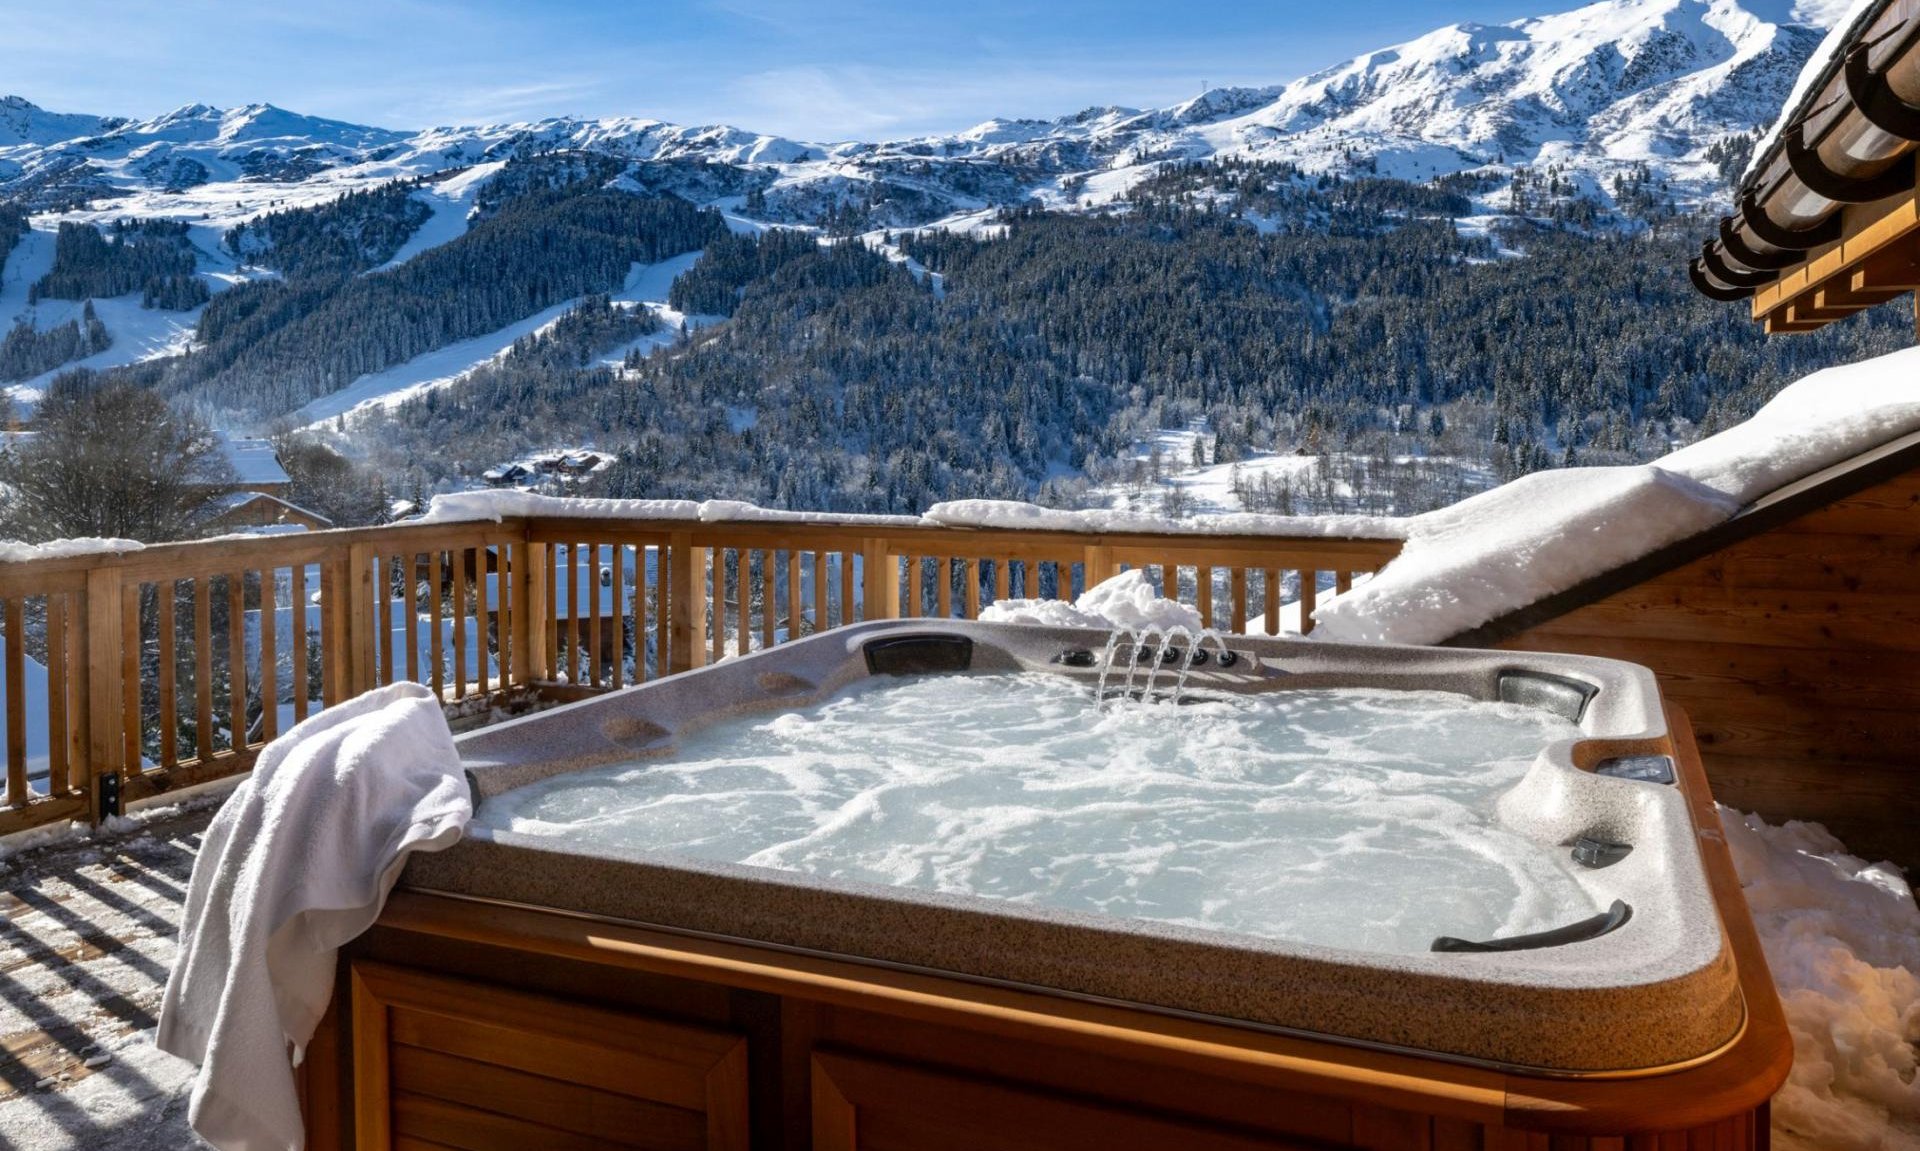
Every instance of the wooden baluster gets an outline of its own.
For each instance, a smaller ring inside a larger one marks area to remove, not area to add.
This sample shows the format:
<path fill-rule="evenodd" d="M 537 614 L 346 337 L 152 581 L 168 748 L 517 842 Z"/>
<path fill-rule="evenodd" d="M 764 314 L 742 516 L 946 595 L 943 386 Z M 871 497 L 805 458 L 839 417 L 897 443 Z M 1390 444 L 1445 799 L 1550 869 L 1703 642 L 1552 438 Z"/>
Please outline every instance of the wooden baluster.
<path fill-rule="evenodd" d="M 655 557 L 655 671 L 656 675 L 671 674 L 669 655 L 674 615 L 670 608 L 673 597 L 679 594 L 670 589 L 669 570 L 669 547 L 666 541 L 656 544 Z"/>
<path fill-rule="evenodd" d="M 1177 601 L 1179 597 L 1179 570 L 1177 565 L 1163 562 L 1161 566 L 1162 580 L 1162 593 L 1164 598 Z"/>
<path fill-rule="evenodd" d="M 736 653 L 745 656 L 752 650 L 752 633 L 751 590 L 754 585 L 753 575 L 756 553 L 744 548 L 737 550 L 733 584 L 734 588 L 736 631 Z M 715 607 L 716 631 L 715 660 L 719 659 L 724 650 L 724 645 L 721 641 L 720 613 L 723 609 L 722 596 L 716 593 Z M 722 554 L 716 548 L 715 555 Z"/>
<path fill-rule="evenodd" d="M 591 623 L 597 604 L 597 549 L 575 543 L 569 558 L 573 562 L 570 579 L 572 607 L 570 628 L 573 651 L 569 672 L 574 683 L 584 686 L 591 684 L 589 668 L 593 660 L 588 645 Z"/>
<path fill-rule="evenodd" d="M 22 597 L 12 596 L 4 600 L 5 660 L 5 711 L 7 722 L 6 800 L 9 806 L 17 808 L 26 806 L 30 797 L 27 773 L 26 742 L 26 685 L 24 675 L 25 636 Z"/>
<path fill-rule="evenodd" d="M 451 574 L 452 638 L 452 659 L 456 699 L 464 699 L 467 694 L 468 637 L 465 623 L 468 609 L 470 587 L 468 573 L 475 560 L 477 549 L 459 548 L 450 553 L 454 569 Z"/>
<path fill-rule="evenodd" d="M 444 631 L 444 615 L 443 554 L 439 549 L 428 553 L 429 568 L 428 581 L 430 599 L 429 610 L 431 643 L 430 648 L 430 685 L 437 698 L 444 698 L 447 637 Z"/>
<path fill-rule="evenodd" d="M 980 606 L 980 576 L 978 560 L 962 559 L 960 565 L 963 581 L 963 603 L 964 619 L 974 619 L 978 617 Z"/>
<path fill-rule="evenodd" d="M 194 578 L 194 628 L 196 711 L 196 757 L 203 765 L 213 756 L 212 667 L 211 600 L 210 591 L 211 575 L 201 575 Z"/>
<path fill-rule="evenodd" d="M 945 620 L 953 617 L 952 599 L 953 563 L 951 557 L 937 557 L 935 564 L 935 572 L 937 580 L 936 593 L 936 610 L 938 617 Z"/>
<path fill-rule="evenodd" d="M 714 613 L 714 631 L 708 640 L 712 646 L 712 661 L 720 664 L 720 657 L 726 654 L 726 552 L 726 548 L 712 548 L 708 553 L 712 558 L 712 568 L 714 572 L 714 597 L 711 602 Z M 739 551 L 735 550 L 735 560 L 733 564 L 733 615 L 739 615 Z"/>
<path fill-rule="evenodd" d="M 883 619 L 902 619 L 902 566 L 909 558 L 889 551 L 884 557 L 882 572 L 884 577 L 879 589 L 883 599 L 881 610 Z"/>
<path fill-rule="evenodd" d="M 608 598 L 611 615 L 610 624 L 612 631 L 609 640 L 611 651 L 611 688 L 618 689 L 623 686 L 626 643 L 625 546 L 617 543 L 611 548 L 611 585 Z"/>
<path fill-rule="evenodd" d="M 50 796 L 61 796 L 69 793 L 72 782 L 70 749 L 72 743 L 69 726 L 67 636 L 66 618 L 71 596 L 62 594 L 46 596 L 46 625 L 48 664 L 48 743 L 49 761 L 48 788 Z M 171 732 L 174 726 L 174 716 L 167 714 L 163 730 Z"/>
<path fill-rule="evenodd" d="M 813 589 L 813 608 L 812 631 L 816 633 L 829 629 L 829 597 L 826 560 L 826 552 L 817 550 L 812 553 L 811 562 Z"/>
<path fill-rule="evenodd" d="M 403 650 L 406 663 L 405 674 L 400 678 L 414 682 L 422 682 L 420 651 L 418 590 L 419 578 L 419 552 L 409 552 L 398 560 L 401 565 L 403 628 Z"/>
<path fill-rule="evenodd" d="M 801 552 L 790 548 L 786 554 L 787 591 L 786 595 L 787 637 L 789 641 L 801 637 L 800 624 L 803 618 L 801 568 Z"/>
<path fill-rule="evenodd" d="M 546 548 L 546 624 L 544 642 L 547 655 L 546 677 L 557 680 L 563 667 L 562 658 L 562 633 L 560 624 L 558 591 L 560 579 L 559 556 L 563 546 L 555 544 Z"/>
<path fill-rule="evenodd" d="M 553 603 L 553 580 L 547 577 L 547 560 L 534 556 L 534 548 L 522 551 L 510 550 L 506 543 L 493 548 L 493 589 L 480 613 L 480 692 L 505 692 L 511 667 L 507 661 L 508 632 L 513 628 L 513 602 L 509 598 L 513 592 L 513 573 L 519 568 L 537 580 L 536 593 L 544 603 Z M 520 648 L 526 648 L 529 657 L 547 648 L 547 634 L 553 630 L 553 613 L 548 612 L 546 628 L 520 636 Z M 488 637 L 493 637 L 492 674 L 488 673 Z M 493 626 L 488 626 L 488 614 L 493 614 Z"/>
<path fill-rule="evenodd" d="M 601 580 L 600 545 L 594 544 L 588 549 L 589 567 L 586 577 L 587 588 L 585 602 L 587 613 L 587 661 L 590 669 L 589 678 L 591 685 L 597 688 L 603 686 L 602 653 L 603 634 Z"/>
<path fill-rule="evenodd" d="M 229 693 L 230 748 L 236 752 L 243 751 L 247 744 L 247 710 L 244 632 L 245 598 L 245 577 L 243 572 L 227 575 L 228 607 Z"/>
<path fill-rule="evenodd" d="M 691 532 L 675 532 L 671 538 L 672 559 L 671 598 L 672 614 L 670 667 L 675 673 L 700 666 L 704 646 L 700 632 L 706 621 L 705 549 L 693 547 Z"/>
<path fill-rule="evenodd" d="M 1299 608 L 1300 612 L 1300 635 L 1310 634 L 1314 628 L 1313 613 L 1316 607 L 1318 590 L 1317 584 L 1318 576 L 1317 570 L 1301 570 L 1299 574 L 1300 582 Z"/>
<path fill-rule="evenodd" d="M 580 565 L 576 544 L 554 545 L 551 550 L 554 578 L 551 594 L 555 608 L 548 625 L 555 636 L 550 675 L 551 679 L 572 684 L 579 683 L 579 655 L 576 637 L 582 610 L 578 582 Z"/>
<path fill-rule="evenodd" d="M 62 681 L 66 684 L 67 730 L 65 743 L 68 762 L 68 791 L 85 794 L 91 788 L 92 768 L 91 725 L 92 672 L 90 663 L 91 639 L 86 592 L 65 595 L 65 657 L 61 671 Z M 50 655 L 59 650 L 50 647 Z"/>
<path fill-rule="evenodd" d="M 1242 567 L 1235 567 L 1230 570 L 1232 603 L 1231 607 L 1231 629 L 1234 634 L 1244 634 L 1247 629 L 1247 570 Z"/>
<path fill-rule="evenodd" d="M 641 684 L 647 681 L 647 585 L 647 545 L 634 543 L 634 683 Z M 666 593 L 666 581 L 659 577 L 667 570 L 659 566 L 665 551 L 656 550 L 653 554 L 653 579 L 661 597 Z M 666 601 L 659 600 L 660 619 L 666 619 Z M 663 644 L 659 651 L 666 651 Z"/>
<path fill-rule="evenodd" d="M 995 597 L 996 601 L 1011 598 L 1011 583 L 1010 558 L 1003 556 L 994 559 L 994 577 Z"/>
<path fill-rule="evenodd" d="M 1343 595 L 1352 589 L 1352 573 L 1344 570 L 1335 572 L 1335 591 L 1337 595 Z"/>
<path fill-rule="evenodd" d="M 840 594 L 839 624 L 844 625 L 856 622 L 858 611 L 855 597 L 854 576 L 854 553 L 848 550 L 843 550 L 838 554 Z"/>
<path fill-rule="evenodd" d="M 763 650 L 773 646 L 777 600 L 777 553 L 770 548 L 759 553 L 761 558 L 760 575 L 761 622 L 760 645 Z"/>
<path fill-rule="evenodd" d="M 499 577 L 497 581 L 497 602 L 493 607 L 499 652 L 494 661 L 501 692 L 554 675 L 551 647 L 557 629 L 553 620 L 553 550 L 547 544 L 499 544 Z"/>
<path fill-rule="evenodd" d="M 1282 571 L 1270 568 L 1263 571 L 1263 588 L 1265 627 L 1267 634 L 1275 636 L 1280 634 L 1279 615 Z"/>
<path fill-rule="evenodd" d="M 1112 549 L 1110 545 L 1098 544 L 1088 544 L 1083 550 L 1081 561 L 1083 573 L 1083 590 L 1090 589 L 1114 576 L 1117 572 L 1112 556 Z"/>
<path fill-rule="evenodd" d="M 923 569 L 924 558 L 910 555 L 907 559 L 907 600 L 902 615 L 916 617 L 924 614 L 924 573 Z"/>
<path fill-rule="evenodd" d="M 83 693 L 78 696 L 84 715 L 87 754 L 86 787 L 94 820 L 100 817 L 98 778 L 120 772 L 125 750 L 121 730 L 122 695 L 121 664 L 123 576 L 117 567 L 102 563 L 86 571 L 85 611 L 81 618 L 84 635 L 84 658 L 75 662 L 85 678 Z"/>
<path fill-rule="evenodd" d="M 262 711 L 261 721 L 263 742 L 271 742 L 278 734 L 277 691 L 277 570 L 268 566 L 259 573 L 260 648 L 259 681 Z"/>
<path fill-rule="evenodd" d="M 160 741 L 160 767 L 167 769 L 177 766 L 178 760 L 175 599 L 177 586 L 174 580 L 161 580 L 155 584 L 156 603 L 157 661 L 157 719 Z M 50 654 L 60 649 L 54 637 L 56 614 L 52 597 L 48 599 L 48 650 Z M 50 734 L 63 731 L 64 723 L 50 724 Z M 50 684 L 50 689 L 55 696 L 61 693 Z"/>
<path fill-rule="evenodd" d="M 1214 569 L 1209 565 L 1196 565 L 1196 605 L 1203 627 L 1211 628 L 1214 624 L 1213 599 L 1213 581 Z"/>
<path fill-rule="evenodd" d="M 310 657 L 309 610 L 306 563 L 296 563 L 290 567 L 290 621 L 293 626 L 294 642 L 290 657 L 291 673 L 292 715 L 296 724 L 305 720 L 309 713 L 309 702 L 312 692 L 308 664 Z"/>

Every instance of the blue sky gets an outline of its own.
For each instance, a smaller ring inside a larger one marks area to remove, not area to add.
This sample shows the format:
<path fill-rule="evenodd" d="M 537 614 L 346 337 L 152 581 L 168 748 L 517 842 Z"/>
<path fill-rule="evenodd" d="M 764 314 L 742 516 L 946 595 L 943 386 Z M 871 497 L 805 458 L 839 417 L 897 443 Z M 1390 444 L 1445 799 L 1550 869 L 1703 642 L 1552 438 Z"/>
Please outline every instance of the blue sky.
<path fill-rule="evenodd" d="M 402 128 L 563 115 L 643 115 L 684 123 L 722 122 L 811 139 L 878 138 L 960 129 L 993 115 L 1057 116 L 1094 104 L 1163 105 L 1212 85 L 1277 83 L 1458 20 L 1501 21 L 1577 6 L 1565 0 L 1334 0 L 1239 3 L 1052 0 L 918 3 L 847 0 L 807 4 L 748 0 L 623 3 L 595 0 L 458 3 L 451 0 L 171 0 L 166 4 L 64 0 L 8 6 L 0 22 L 0 87 L 54 110 L 149 116 L 193 101 L 225 106 L 262 100 L 305 113 Z"/>

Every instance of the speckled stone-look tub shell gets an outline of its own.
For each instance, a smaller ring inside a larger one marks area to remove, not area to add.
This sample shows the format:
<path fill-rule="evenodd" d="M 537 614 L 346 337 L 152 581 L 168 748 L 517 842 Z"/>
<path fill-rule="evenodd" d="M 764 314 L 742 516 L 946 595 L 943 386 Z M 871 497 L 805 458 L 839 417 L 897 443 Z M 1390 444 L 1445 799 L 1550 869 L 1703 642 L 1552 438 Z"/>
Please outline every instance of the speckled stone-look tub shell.
<path fill-rule="evenodd" d="M 1589 834 L 1635 845 L 1626 860 L 1588 876 L 1599 903 L 1622 898 L 1634 908 L 1630 921 L 1601 938 L 1538 950 L 1506 953 L 1394 955 L 1337 950 L 1257 937 L 685 858 L 642 850 L 580 849 L 565 840 L 477 828 L 450 851 L 414 857 L 401 882 L 413 888 L 542 907 L 1107 999 L 1516 1068 L 1587 1074 L 1671 1066 L 1704 1057 L 1734 1039 L 1745 1018 L 1738 983 L 1682 797 L 1674 787 L 1607 778 L 1586 770 L 1611 755 L 1669 752 L 1652 674 L 1632 665 L 1597 659 L 1234 637 L 1229 644 L 1244 657 L 1234 669 L 1197 671 L 1189 682 L 1213 690 L 1260 692 L 1341 686 L 1447 690 L 1495 699 L 1502 674 L 1539 672 L 1598 688 L 1581 721 L 1583 737 L 1549 746 L 1498 809 L 1503 822 L 1550 848 Z M 1053 658 L 1066 647 L 1102 648 L 1107 636 L 1093 631 L 942 621 L 887 621 L 841 628 L 767 651 L 479 731 L 459 741 L 483 799 L 562 771 L 671 754 L 677 738 L 731 714 L 804 708 L 868 673 L 862 645 L 881 637 L 936 632 L 971 637 L 976 670 L 1045 670 L 1092 680 L 1098 671 L 1063 669 Z"/>

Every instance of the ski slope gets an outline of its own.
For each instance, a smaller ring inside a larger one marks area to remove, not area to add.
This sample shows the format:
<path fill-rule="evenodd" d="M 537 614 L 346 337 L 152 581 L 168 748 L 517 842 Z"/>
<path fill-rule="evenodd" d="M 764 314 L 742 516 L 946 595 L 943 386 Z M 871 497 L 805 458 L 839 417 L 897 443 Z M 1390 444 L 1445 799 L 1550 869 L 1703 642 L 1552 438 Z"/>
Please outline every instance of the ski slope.
<path fill-rule="evenodd" d="M 544 332 L 585 299 L 574 297 L 489 333 L 453 343 L 378 372 L 361 376 L 342 389 L 309 402 L 289 416 L 294 423 L 309 427 L 378 410 L 390 410 L 429 392 L 454 385 L 484 365 L 496 362 L 510 352 L 516 340 Z M 651 264 L 633 264 L 622 288 L 611 296 L 614 303 L 651 309 L 662 324 L 661 330 L 622 346 L 602 356 L 603 362 L 620 363 L 630 348 L 645 351 L 672 343 L 683 320 L 692 329 L 715 321 L 717 317 L 687 316 L 669 307 L 666 302 L 671 283 L 697 261 L 701 252 L 693 251 Z"/>

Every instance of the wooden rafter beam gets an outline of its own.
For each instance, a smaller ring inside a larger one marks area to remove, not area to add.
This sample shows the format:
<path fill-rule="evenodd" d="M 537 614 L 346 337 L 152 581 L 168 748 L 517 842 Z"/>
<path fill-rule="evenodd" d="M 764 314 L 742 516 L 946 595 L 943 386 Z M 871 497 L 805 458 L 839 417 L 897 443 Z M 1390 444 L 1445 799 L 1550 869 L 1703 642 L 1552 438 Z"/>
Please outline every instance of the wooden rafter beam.
<path fill-rule="evenodd" d="M 1920 289 L 1920 238 L 1903 245 L 1892 245 L 1868 258 L 1855 267 L 1850 278 L 1850 288 L 1858 293 L 1881 291 L 1899 292 Z"/>

